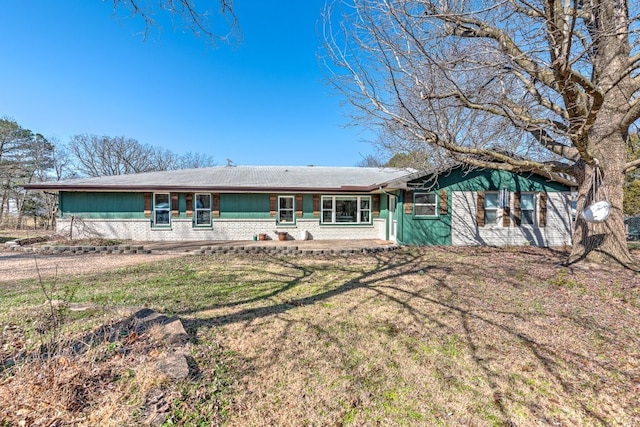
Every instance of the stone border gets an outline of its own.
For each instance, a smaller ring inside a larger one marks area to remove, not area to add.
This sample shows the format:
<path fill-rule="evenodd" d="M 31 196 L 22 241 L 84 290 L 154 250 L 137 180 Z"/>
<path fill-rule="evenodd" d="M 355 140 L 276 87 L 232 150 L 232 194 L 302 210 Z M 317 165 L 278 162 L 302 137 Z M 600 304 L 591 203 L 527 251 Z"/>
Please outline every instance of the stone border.
<path fill-rule="evenodd" d="M 385 246 L 381 246 L 367 247 L 355 249 L 302 249 L 297 246 L 202 246 L 199 253 L 204 254 L 220 255 L 229 254 L 256 254 L 279 255 L 288 255 L 286 256 L 299 255 L 307 256 L 314 255 L 340 255 L 367 254 L 392 251 L 401 248 L 397 245 L 389 245 Z"/>
<path fill-rule="evenodd" d="M 157 250 L 145 249 L 143 245 L 86 246 L 45 245 L 41 246 L 23 246 L 23 240 L 6 242 L 5 246 L 10 250 L 30 253 L 51 254 L 148 254 L 189 253 L 220 255 L 233 254 L 231 255 L 243 254 L 248 255 L 252 254 L 273 255 L 296 256 L 337 255 L 341 256 L 359 254 L 371 254 L 391 251 L 399 249 L 400 245 L 373 246 L 354 249 L 306 249 L 295 246 L 256 246 L 252 245 L 246 246 L 227 245 L 223 246 L 203 246 L 198 250 L 187 251 Z"/>
<path fill-rule="evenodd" d="M 47 254 L 86 254 L 91 253 L 114 254 L 149 254 L 153 251 L 145 249 L 143 245 L 126 245 L 104 246 L 80 246 L 50 245 L 45 245 L 36 247 L 26 246 L 22 246 L 21 242 L 15 241 L 5 242 L 5 246 L 9 249 L 14 251 L 29 252 Z"/>

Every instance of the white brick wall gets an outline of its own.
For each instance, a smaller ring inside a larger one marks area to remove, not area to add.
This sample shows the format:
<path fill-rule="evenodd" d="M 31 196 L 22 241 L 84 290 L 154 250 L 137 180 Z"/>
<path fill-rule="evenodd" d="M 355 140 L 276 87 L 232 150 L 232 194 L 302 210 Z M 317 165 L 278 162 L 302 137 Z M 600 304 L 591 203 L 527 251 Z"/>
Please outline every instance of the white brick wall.
<path fill-rule="evenodd" d="M 571 245 L 570 193 L 553 192 L 547 193 L 547 226 L 541 229 L 536 225 L 524 225 L 517 227 L 512 220 L 510 227 L 494 226 L 477 227 L 476 216 L 477 192 L 452 192 L 452 245 L 491 245 L 500 246 L 515 245 L 554 246 Z"/>
<path fill-rule="evenodd" d="M 385 239 L 386 230 L 386 219 L 374 219 L 373 225 L 363 226 L 319 226 L 319 219 L 298 219 L 295 226 L 277 227 L 274 219 L 260 220 L 214 219 L 212 228 L 193 228 L 191 219 L 172 219 L 172 224 L 170 228 L 151 228 L 150 220 L 146 219 L 76 219 L 74 224 L 73 237 L 97 237 L 140 241 L 203 240 L 252 240 L 254 235 L 265 233 L 273 240 L 279 239 L 275 231 L 285 231 L 289 233 L 289 239 L 300 239 L 302 230 L 307 230 L 310 239 L 318 240 L 339 239 Z M 57 219 L 57 232 L 68 235 L 70 228 L 70 219 Z"/>

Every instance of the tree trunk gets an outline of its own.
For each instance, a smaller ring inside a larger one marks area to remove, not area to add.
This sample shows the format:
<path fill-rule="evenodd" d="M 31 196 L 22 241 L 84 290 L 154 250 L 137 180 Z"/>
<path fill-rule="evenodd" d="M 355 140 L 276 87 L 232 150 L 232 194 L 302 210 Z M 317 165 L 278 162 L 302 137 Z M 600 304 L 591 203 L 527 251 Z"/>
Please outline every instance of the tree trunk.
<path fill-rule="evenodd" d="M 577 165 L 579 174 L 578 179 L 579 188 L 578 193 L 577 215 L 574 227 L 572 252 L 569 258 L 569 264 L 584 260 L 602 263 L 611 263 L 635 270 L 640 272 L 640 262 L 631 255 L 628 249 L 623 216 L 623 200 L 624 168 L 626 161 L 626 137 L 616 129 L 614 120 L 607 122 L 604 118 L 594 126 L 591 138 L 594 142 L 590 150 L 598 161 L 602 175 L 602 184 L 599 190 L 600 199 L 606 199 L 612 205 L 609 217 L 603 222 L 587 222 L 581 215 L 582 210 L 590 203 L 597 202 L 594 198 L 593 178 L 596 169 L 582 162 Z"/>
<path fill-rule="evenodd" d="M 5 218 L 8 214 L 8 207 L 5 212 L 5 204 L 8 200 L 8 192 L 9 191 L 5 190 L 0 198 L 0 227 L 4 227 L 5 223 Z"/>

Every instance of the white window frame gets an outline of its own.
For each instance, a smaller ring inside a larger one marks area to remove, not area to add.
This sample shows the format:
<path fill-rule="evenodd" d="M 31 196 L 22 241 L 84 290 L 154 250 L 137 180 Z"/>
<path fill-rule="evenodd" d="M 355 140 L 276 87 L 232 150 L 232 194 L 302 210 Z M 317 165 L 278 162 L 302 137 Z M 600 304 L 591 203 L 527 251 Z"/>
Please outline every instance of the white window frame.
<path fill-rule="evenodd" d="M 484 198 L 484 226 L 495 227 L 501 226 L 502 222 L 502 217 L 503 209 L 500 208 L 500 193 L 496 191 L 486 191 Z M 487 222 L 487 212 L 491 210 L 495 210 L 496 214 L 496 222 Z M 495 195 L 496 199 L 495 207 L 487 207 L 487 200 L 489 195 Z"/>
<path fill-rule="evenodd" d="M 320 223 L 324 225 L 337 225 L 372 224 L 372 196 L 342 195 L 323 195 L 321 198 L 321 210 Z M 356 211 L 347 213 L 341 218 L 354 217 L 355 221 L 340 220 L 341 216 L 337 211 L 338 201 L 355 200 L 356 204 Z M 330 207 L 325 207 L 325 202 L 329 202 Z M 368 218 L 363 221 L 363 217 Z M 329 219 L 324 218 L 328 215 Z M 368 207 L 363 206 L 365 203 Z"/>
<path fill-rule="evenodd" d="M 439 194 L 435 192 L 415 192 L 413 199 L 413 213 L 415 217 L 432 218 L 438 217 L 439 213 Z M 433 196 L 433 203 L 420 203 L 416 200 L 422 196 Z M 433 207 L 433 214 L 428 214 L 418 213 L 418 209 L 422 207 Z"/>
<path fill-rule="evenodd" d="M 212 195 L 209 193 L 194 193 L 194 202 L 195 206 L 194 211 L 194 220 L 196 226 L 201 227 L 211 226 L 212 222 L 212 217 L 211 213 L 212 209 Z M 198 200 L 199 196 L 206 196 L 209 200 L 208 207 L 198 207 Z M 200 222 L 200 213 L 205 213 L 203 212 L 208 212 L 208 222 Z"/>
<path fill-rule="evenodd" d="M 535 193 L 529 192 L 520 193 L 520 226 L 534 226 L 536 223 L 536 212 L 537 204 L 536 197 Z M 523 209 L 523 198 L 526 196 L 531 196 L 532 204 L 531 209 Z M 531 213 L 531 222 L 526 222 L 525 224 L 523 212 L 530 211 Z"/>
<path fill-rule="evenodd" d="M 159 227 L 171 227 L 171 193 L 153 193 L 153 225 Z M 167 207 L 158 207 L 158 196 L 167 196 Z M 167 222 L 158 222 L 158 215 L 166 211 Z"/>
<path fill-rule="evenodd" d="M 279 195 L 277 199 L 277 223 L 281 225 L 295 225 L 296 221 L 295 211 L 296 205 L 295 195 Z M 281 208 L 281 200 L 285 199 L 291 199 L 291 208 Z M 291 216 L 291 220 L 282 220 L 282 214 L 290 212 Z"/>

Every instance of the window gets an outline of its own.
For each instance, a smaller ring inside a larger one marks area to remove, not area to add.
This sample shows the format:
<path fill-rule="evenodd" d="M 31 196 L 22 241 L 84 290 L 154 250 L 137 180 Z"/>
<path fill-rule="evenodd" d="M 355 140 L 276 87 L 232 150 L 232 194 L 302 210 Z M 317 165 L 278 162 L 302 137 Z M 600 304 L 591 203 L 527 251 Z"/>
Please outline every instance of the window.
<path fill-rule="evenodd" d="M 196 193 L 195 198 L 195 222 L 197 226 L 207 226 L 211 225 L 211 194 L 200 194 Z"/>
<path fill-rule="evenodd" d="M 484 198 L 484 224 L 487 225 L 498 224 L 498 220 L 499 196 L 498 192 L 486 192 Z"/>
<path fill-rule="evenodd" d="M 278 213 L 277 218 L 279 224 L 291 224 L 295 223 L 294 210 L 294 196 L 278 196 Z"/>
<path fill-rule="evenodd" d="M 436 193 L 414 193 L 414 216 L 437 216 L 437 204 L 438 198 Z"/>
<path fill-rule="evenodd" d="M 526 224 L 530 225 L 534 224 L 535 216 L 535 203 L 534 194 L 530 193 L 524 193 L 520 195 L 520 212 L 521 224 Z"/>
<path fill-rule="evenodd" d="M 371 196 L 322 196 L 322 209 L 321 224 L 356 223 L 371 223 Z"/>
<path fill-rule="evenodd" d="M 170 225 L 170 193 L 155 193 L 154 196 L 154 225 L 161 226 Z"/>

